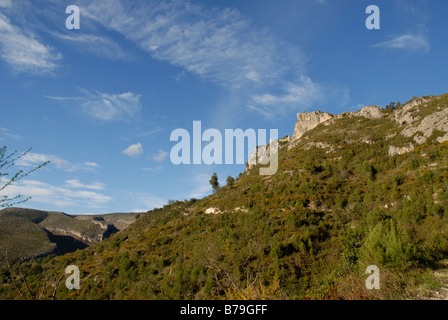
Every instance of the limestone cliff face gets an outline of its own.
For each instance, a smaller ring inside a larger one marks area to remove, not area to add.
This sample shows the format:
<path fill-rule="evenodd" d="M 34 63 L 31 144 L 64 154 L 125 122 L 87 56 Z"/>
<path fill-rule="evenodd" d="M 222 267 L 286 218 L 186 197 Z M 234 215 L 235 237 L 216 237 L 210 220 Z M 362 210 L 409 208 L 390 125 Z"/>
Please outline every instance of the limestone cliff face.
<path fill-rule="evenodd" d="M 300 139 L 303 135 L 310 130 L 315 128 L 317 125 L 335 117 L 335 116 L 326 112 L 316 111 L 312 112 L 305 112 L 297 114 L 297 121 L 295 125 L 294 132 L 291 139 L 293 141 Z"/>
<path fill-rule="evenodd" d="M 384 116 L 384 111 L 385 110 L 380 107 L 375 105 L 370 105 L 372 106 L 368 106 L 364 107 L 358 111 L 350 113 L 350 116 L 360 116 L 369 119 L 378 119 Z"/>
<path fill-rule="evenodd" d="M 448 107 L 441 104 L 436 104 L 443 96 L 436 97 L 414 98 L 413 100 L 394 112 L 394 119 L 399 126 L 404 129 L 399 133 L 406 137 L 412 137 L 416 144 L 420 145 L 426 142 L 429 137 L 436 131 L 443 132 L 444 134 L 436 139 L 440 142 L 448 141 Z M 430 108 L 432 104 L 434 107 Z"/>
<path fill-rule="evenodd" d="M 341 114 L 336 115 L 325 112 L 319 111 L 309 112 L 305 112 L 297 114 L 297 121 L 295 125 L 294 132 L 292 136 L 291 141 L 288 147 L 289 149 L 295 146 L 302 136 L 307 132 L 313 129 L 322 123 L 330 124 L 332 120 L 339 119 L 345 117 L 362 117 L 370 119 L 376 119 L 380 118 L 384 116 L 384 110 L 380 107 L 373 105 L 364 107 L 358 111 L 352 112 L 345 112 Z"/>
<path fill-rule="evenodd" d="M 246 170 L 249 170 L 258 163 L 260 163 L 264 164 L 269 162 L 269 158 L 271 155 L 271 149 L 270 147 L 273 141 L 269 141 L 271 142 L 267 145 L 257 146 L 250 156 L 246 165 Z M 279 148 L 286 144 L 287 144 L 291 141 L 291 137 L 290 136 L 286 136 L 286 137 L 276 140 L 277 142 L 277 148 Z"/>
<path fill-rule="evenodd" d="M 404 154 L 410 152 L 414 150 L 414 145 L 411 143 L 410 142 L 408 146 L 398 147 L 391 145 L 389 147 L 389 156 L 399 155 Z"/>
<path fill-rule="evenodd" d="M 438 134 L 436 141 L 440 143 L 448 140 L 448 94 L 438 96 L 431 96 L 419 98 L 414 98 L 400 108 L 394 111 L 392 118 L 400 129 L 399 135 L 413 140 L 408 145 L 399 147 L 392 145 L 389 148 L 389 156 L 402 154 L 413 151 L 415 146 L 426 143 L 433 134 Z"/>
<path fill-rule="evenodd" d="M 337 119 L 359 117 L 374 120 L 383 118 L 385 122 L 391 123 L 395 123 L 395 127 L 383 132 L 387 141 L 390 143 L 389 148 L 389 156 L 404 154 L 413 151 L 416 145 L 420 145 L 429 141 L 429 139 L 441 143 L 448 140 L 448 94 L 438 96 L 430 96 L 419 98 L 414 98 L 396 109 L 392 110 L 386 110 L 378 106 L 374 105 L 364 107 L 357 111 L 338 114 L 332 114 L 320 111 L 306 112 L 298 113 L 296 122 L 292 136 L 277 140 L 279 143 L 279 148 L 286 146 L 290 149 L 296 146 L 303 140 L 306 133 L 314 129 L 320 125 L 329 126 L 336 124 Z M 257 147 L 250 157 L 246 169 L 247 170 L 251 169 L 257 162 L 257 155 L 264 153 L 259 151 L 269 150 L 269 145 Z M 305 145 L 304 150 L 314 147 L 327 149 L 327 152 L 334 152 L 336 146 L 331 145 L 325 142 L 315 143 L 311 141 Z M 373 143 L 369 137 L 364 137 L 362 132 L 358 132 L 362 142 L 369 144 Z M 339 126 L 333 128 L 336 130 L 345 130 Z M 347 143 L 352 139 L 348 136 Z"/>
<path fill-rule="evenodd" d="M 322 123 L 330 124 L 332 119 L 338 119 L 344 117 L 363 117 L 373 119 L 381 118 L 383 115 L 383 109 L 377 106 L 367 106 L 355 112 L 347 112 L 337 115 L 332 114 L 320 111 L 307 112 L 297 113 L 297 121 L 295 125 L 293 135 L 278 139 L 278 144 L 279 148 L 286 146 L 290 149 L 294 147 L 300 140 L 305 133 L 315 128 Z M 263 163 L 263 155 L 270 154 L 270 144 L 263 146 L 257 146 L 249 158 L 246 167 L 246 171 L 249 170 L 258 163 Z"/>

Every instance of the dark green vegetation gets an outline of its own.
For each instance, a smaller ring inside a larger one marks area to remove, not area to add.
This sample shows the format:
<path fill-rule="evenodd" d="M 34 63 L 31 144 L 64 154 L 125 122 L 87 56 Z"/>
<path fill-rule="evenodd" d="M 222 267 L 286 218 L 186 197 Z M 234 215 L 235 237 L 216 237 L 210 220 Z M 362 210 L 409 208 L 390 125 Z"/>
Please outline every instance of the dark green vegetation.
<path fill-rule="evenodd" d="M 140 215 L 136 222 L 124 230 L 99 243 L 66 255 L 35 260 L 22 264 L 23 277 L 19 272 L 17 263 L 11 268 L 19 287 L 25 292 L 24 277 L 33 292 L 39 292 L 45 279 L 48 286 L 64 274 L 65 266 L 76 264 L 81 270 L 81 289 L 68 291 L 62 283 L 56 293 L 56 299 L 200 299 L 243 298 L 262 299 L 395 299 L 412 298 L 438 285 L 431 271 L 448 253 L 448 142 L 438 143 L 436 134 L 411 152 L 389 157 L 389 146 L 405 145 L 412 140 L 399 135 L 399 127 L 387 115 L 395 111 L 387 109 L 383 118 L 343 117 L 328 125 L 320 125 L 305 134 L 299 143 L 289 150 L 286 145 L 279 150 L 279 171 L 273 176 L 259 176 L 257 166 L 202 200 L 172 201 L 163 208 Z M 7 299 L 20 299 L 5 266 L 0 271 L 0 297 Z M 377 265 L 381 272 L 381 290 L 367 290 L 365 286 L 367 265 Z M 207 208 L 219 208 L 220 214 L 205 214 Z M 442 96 L 438 101 L 446 109 L 448 96 Z M 51 297 L 50 291 L 44 297 Z"/>

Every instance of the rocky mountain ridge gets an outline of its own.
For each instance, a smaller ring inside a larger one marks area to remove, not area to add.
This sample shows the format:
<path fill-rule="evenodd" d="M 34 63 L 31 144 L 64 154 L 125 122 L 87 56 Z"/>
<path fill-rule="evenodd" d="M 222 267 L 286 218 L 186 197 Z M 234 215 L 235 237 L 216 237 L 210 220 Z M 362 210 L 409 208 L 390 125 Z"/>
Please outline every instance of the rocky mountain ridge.
<path fill-rule="evenodd" d="M 320 125 L 328 126 L 338 120 L 346 118 L 360 117 L 371 120 L 382 119 L 393 121 L 395 124 L 388 136 L 390 140 L 398 135 L 410 140 L 395 146 L 392 140 L 389 149 L 389 155 L 392 156 L 406 153 L 414 150 L 415 146 L 425 143 L 433 134 L 437 134 L 436 141 L 440 143 L 448 140 L 448 108 L 444 101 L 448 96 L 448 94 L 438 96 L 427 96 L 419 98 L 415 97 L 399 107 L 394 109 L 385 109 L 375 105 L 366 106 L 357 111 L 338 114 L 333 114 L 321 111 L 303 112 L 297 114 L 297 119 L 292 136 L 287 136 L 278 140 L 278 144 L 279 148 L 287 146 L 288 150 L 298 145 L 303 139 L 307 139 L 306 134 Z M 260 156 L 260 152 L 261 148 L 268 150 L 268 155 L 270 149 L 269 144 L 265 146 L 258 146 L 249 158 L 246 171 L 251 169 L 257 162 L 257 155 L 259 156 L 258 163 L 262 162 Z M 331 151 L 336 147 L 324 142 L 310 144 L 318 147 L 327 148 Z M 369 138 L 365 138 L 364 142 L 368 144 L 372 142 Z"/>

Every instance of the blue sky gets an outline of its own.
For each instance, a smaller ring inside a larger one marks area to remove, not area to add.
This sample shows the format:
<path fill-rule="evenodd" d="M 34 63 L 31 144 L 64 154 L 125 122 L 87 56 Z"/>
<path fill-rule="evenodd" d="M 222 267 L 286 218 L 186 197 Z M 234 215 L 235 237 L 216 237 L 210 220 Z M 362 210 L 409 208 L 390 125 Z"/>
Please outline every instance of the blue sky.
<path fill-rule="evenodd" d="M 366 105 L 385 105 L 392 101 L 406 102 L 414 96 L 437 95 L 447 92 L 448 48 L 448 3 L 444 0 L 344 0 L 332 1 L 328 0 L 126 1 L 50 1 L 0 0 L 0 143 L 11 151 L 33 149 L 16 167 L 30 168 L 48 159 L 51 164 L 4 190 L 10 195 L 21 194 L 32 197 L 23 207 L 62 211 L 72 214 L 142 211 L 161 206 L 171 199 L 200 198 L 211 193 L 209 178 L 215 171 L 223 184 L 228 175 L 236 176 L 245 169 L 243 165 L 173 165 L 170 160 L 170 150 L 176 143 L 169 140 L 173 129 L 183 128 L 191 132 L 194 120 L 201 120 L 203 129 L 278 129 L 279 137 L 292 135 L 297 112 L 319 110 L 335 113 L 356 110 Z M 376 4 L 380 10 L 380 30 L 368 30 L 365 25 L 367 5 Z M 67 5 L 77 5 L 80 9 L 80 29 L 66 29 Z"/>

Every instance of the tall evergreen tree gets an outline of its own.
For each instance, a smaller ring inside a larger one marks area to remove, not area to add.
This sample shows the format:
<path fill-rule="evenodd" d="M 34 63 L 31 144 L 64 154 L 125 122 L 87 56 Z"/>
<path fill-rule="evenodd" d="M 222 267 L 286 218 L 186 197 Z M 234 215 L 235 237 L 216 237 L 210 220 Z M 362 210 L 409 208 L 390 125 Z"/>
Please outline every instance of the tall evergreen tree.
<path fill-rule="evenodd" d="M 210 180 L 209 181 L 212 187 L 214 192 L 218 191 L 220 187 L 219 184 L 218 177 L 216 173 L 213 173 Z"/>

